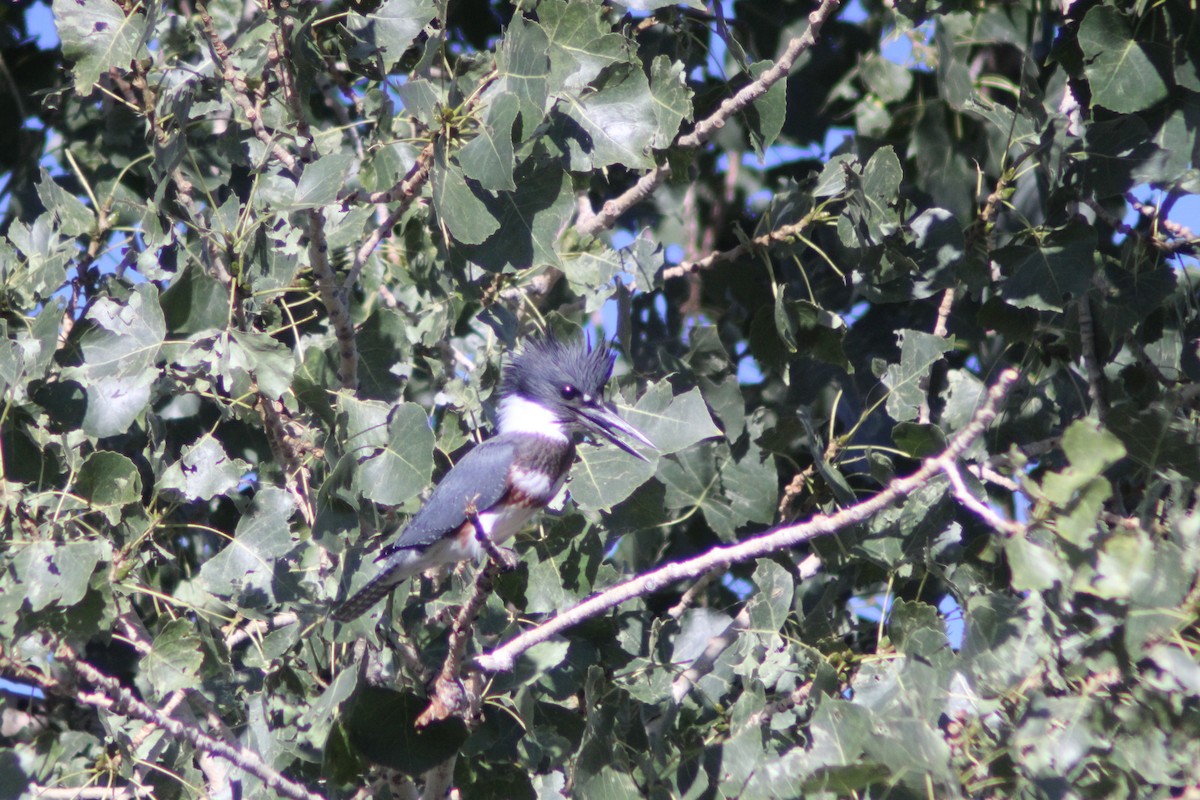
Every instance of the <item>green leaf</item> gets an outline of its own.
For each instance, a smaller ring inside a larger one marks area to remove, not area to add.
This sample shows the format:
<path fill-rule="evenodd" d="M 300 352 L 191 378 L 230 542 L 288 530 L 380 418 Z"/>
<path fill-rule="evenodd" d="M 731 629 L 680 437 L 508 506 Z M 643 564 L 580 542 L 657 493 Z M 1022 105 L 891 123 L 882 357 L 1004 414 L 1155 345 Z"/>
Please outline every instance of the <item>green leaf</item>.
<path fill-rule="evenodd" d="M 649 438 L 654 443 L 659 454 L 664 455 L 678 452 L 702 440 L 721 436 L 721 432 L 716 426 L 699 390 L 695 388 L 675 396 L 671 385 L 666 379 L 650 385 L 633 408 L 620 408 L 620 415 Z"/>
<path fill-rule="evenodd" d="M 645 796 L 630 776 L 611 767 L 605 767 L 595 774 L 588 777 L 577 789 L 579 797 L 583 800 L 639 800 Z"/>
<path fill-rule="evenodd" d="M 191 261 L 161 295 L 160 302 L 167 328 L 174 337 L 182 337 L 224 327 L 228 319 L 229 307 L 229 291 L 202 269 L 198 263 Z"/>
<path fill-rule="evenodd" d="M 210 436 L 205 436 L 196 444 L 184 447 L 180 459 L 165 469 L 157 483 L 157 489 L 169 496 L 181 496 L 185 501 L 204 500 L 232 493 L 251 469 L 249 464 L 239 459 L 230 458 L 220 443 Z"/>
<path fill-rule="evenodd" d="M 142 666 L 149 684 L 160 699 L 177 690 L 198 688 L 199 669 L 203 660 L 200 638 L 192 621 L 185 619 L 176 619 L 167 623 L 155 636 L 150 652 L 143 657 Z"/>
<path fill-rule="evenodd" d="M 787 110 L 787 80 L 780 80 L 775 83 L 760 97 L 745 109 L 744 113 L 747 119 L 751 142 L 760 160 L 766 158 L 766 152 L 775 142 L 784 126 Z M 770 61 L 758 61 L 750 66 L 750 78 L 755 81 L 764 73 L 773 67 L 774 63 Z"/>
<path fill-rule="evenodd" d="M 415 117 L 423 124 L 430 127 L 436 127 L 441 123 L 440 114 L 447 100 L 445 93 L 442 87 L 437 86 L 428 80 L 418 78 L 407 82 L 395 89 L 404 106 L 405 111 Z"/>
<path fill-rule="evenodd" d="M 770 559 L 758 559 L 752 580 L 758 590 L 747 603 L 751 629 L 757 634 L 768 632 L 777 632 L 781 630 L 791 609 L 795 584 L 795 578 L 790 572 Z"/>
<path fill-rule="evenodd" d="M 428 485 L 432 471 L 434 436 L 425 410 L 416 404 L 404 403 L 394 406 L 378 401 L 361 401 L 347 396 L 342 398 L 346 454 L 344 458 L 352 467 L 352 490 L 363 498 L 383 505 L 396 506 L 417 495 Z"/>
<path fill-rule="evenodd" d="M 138 286 L 125 304 L 104 296 L 93 304 L 86 318 L 92 325 L 79 340 L 84 365 L 64 371 L 66 375 L 80 381 L 88 392 L 88 402 L 82 428 L 91 436 L 101 437 L 124 433 L 149 403 L 152 385 L 158 373 L 155 367 L 166 330 L 156 287 L 143 283 Z"/>
<path fill-rule="evenodd" d="M 322 157 L 313 162 L 304 165 L 303 171 L 296 187 L 293 208 L 299 209 L 320 207 L 333 203 L 348 181 L 355 162 L 355 156 L 351 153 L 334 153 Z"/>
<path fill-rule="evenodd" d="M 669 508 L 683 510 L 699 508 L 710 526 L 723 540 L 730 541 L 740 527 L 750 522 L 769 523 L 774 517 L 777 492 L 777 477 L 772 459 L 763 457 L 761 452 L 752 446 L 740 460 L 734 460 L 726 443 L 697 445 L 659 463 L 658 477 L 667 485 L 666 503 Z"/>
<path fill-rule="evenodd" d="M 654 147 L 662 149 L 669 145 L 674 138 L 683 120 L 691 120 L 693 114 L 691 101 L 692 93 L 685 80 L 683 62 L 671 62 L 667 56 L 659 55 L 651 62 L 650 79 L 650 92 L 655 105 L 656 134 Z M 753 107 L 758 110 L 760 105 L 769 99 L 770 91 L 767 96 L 757 101 Z M 780 116 L 779 124 L 783 121 Z"/>
<path fill-rule="evenodd" d="M 219 360 L 216 366 L 218 375 L 222 378 L 225 390 L 234 396 L 240 396 L 251 391 L 259 390 L 272 399 L 279 399 L 290 387 L 293 378 L 294 364 L 292 351 L 280 342 L 268 335 L 251 331 L 230 330 L 226 348 L 216 350 Z"/>
<path fill-rule="evenodd" d="M 520 109 L 520 100 L 513 95 L 502 94 L 497 96 L 488 107 L 486 117 L 478 135 L 464 146 L 457 157 L 466 177 L 478 181 L 482 188 L 493 191 L 512 191 L 517 188 L 513 180 L 514 157 L 512 135 L 513 124 Z"/>
<path fill-rule="evenodd" d="M 561 0 L 546 0 L 537 6 L 538 21 L 549 41 L 550 70 L 549 87 L 551 93 L 580 92 L 598 76 L 603 68 L 618 62 L 632 62 L 633 58 L 630 43 L 625 37 L 612 32 L 611 26 L 605 23 L 603 6 L 590 2 L 565 2 Z"/>
<path fill-rule="evenodd" d="M 945 433 L 936 425 L 907 422 L 899 422 L 892 428 L 892 439 L 896 446 L 907 455 L 913 458 L 923 458 L 931 456 L 941 451 L 946 445 Z"/>
<path fill-rule="evenodd" d="M 141 500 L 142 488 L 141 478 L 133 462 L 125 456 L 109 451 L 95 451 L 85 460 L 76 477 L 75 492 L 88 501 L 91 507 L 104 515 L 111 525 L 120 521 L 123 507 Z"/>
<path fill-rule="evenodd" d="M 466 176 L 460 166 L 448 158 L 445 145 L 440 140 L 435 149 L 435 157 L 431 175 L 433 205 L 437 212 L 438 218 L 446 227 L 455 240 L 463 244 L 481 244 L 500 228 L 501 224 L 467 182 Z"/>
<path fill-rule="evenodd" d="M 1115 405 L 1107 420 L 1110 429 L 1120 440 L 1131 458 L 1151 470 L 1173 469 L 1195 480 L 1200 479 L 1200 435 L 1194 425 L 1180 418 L 1161 402 L 1156 402 L 1145 407 L 1132 403 L 1123 403 Z"/>
<path fill-rule="evenodd" d="M 24 288 L 24 296 L 30 303 L 44 299 L 61 287 L 66 279 L 66 265 L 75 255 L 75 240 L 62 237 L 59 233 L 52 212 L 42 213 L 28 226 L 18 219 L 14 219 L 7 234 L 12 244 L 26 259 L 25 264 L 18 264 L 14 254 L 4 249 L 5 273 L 19 272 L 21 281 L 11 289 Z"/>
<path fill-rule="evenodd" d="M 610 444 L 598 447 L 584 447 L 580 449 L 580 459 L 573 468 L 568 486 L 572 498 L 579 507 L 586 510 L 607 510 L 629 497 L 640 486 L 653 476 L 655 471 L 655 459 L 645 463 Z"/>
<path fill-rule="evenodd" d="M 345 723 L 350 740 L 365 757 L 375 763 L 415 776 L 435 767 L 457 753 L 467 738 L 468 733 L 463 720 L 455 716 L 418 729 L 414 722 L 427 705 L 427 701 L 412 694 L 374 687 L 365 687 L 349 711 Z"/>
<path fill-rule="evenodd" d="M 943 338 L 915 330 L 902 330 L 898 332 L 901 347 L 900 363 L 889 366 L 881 381 L 890 389 L 886 405 L 889 416 L 898 421 L 910 421 L 917 418 L 920 406 L 927 401 L 927 383 L 932 366 L 943 358 L 944 353 L 951 349 L 953 343 Z"/>
<path fill-rule="evenodd" d="M 847 207 L 848 217 L 867 244 L 879 244 L 898 230 L 900 220 L 896 205 L 899 199 L 899 189 L 903 174 L 902 168 L 893 148 L 889 146 L 880 148 L 873 154 L 859 176 L 854 170 L 845 170 L 843 175 L 850 190 Z"/>
<path fill-rule="evenodd" d="M 74 63 L 72 71 L 76 95 L 83 97 L 90 95 L 101 75 L 114 68 L 123 73 L 129 70 L 140 49 L 147 17 L 142 13 L 125 14 L 119 5 L 111 0 L 54 0 L 53 7 L 57 31 L 65 57 Z"/>
<path fill-rule="evenodd" d="M 523 270 L 533 266 L 561 266 L 557 240 L 575 211 L 570 177 L 558 162 L 531 157 L 519 165 L 515 173 L 516 191 L 503 193 L 485 202 L 491 210 L 488 219 L 496 223 L 495 232 L 482 245 L 461 248 L 473 262 L 491 271 Z"/>
<path fill-rule="evenodd" d="M 53 215 L 62 234 L 69 237 L 75 237 L 91 232 L 96 224 L 95 215 L 85 204 L 57 184 L 44 168 L 40 170 L 41 178 L 36 188 L 38 196 L 46 207 L 47 211 Z"/>
<path fill-rule="evenodd" d="M 316 746 L 321 746 L 326 740 L 344 702 L 351 697 L 358 684 L 359 669 L 357 665 L 351 664 L 341 669 L 326 689 L 303 712 L 300 724 L 305 730 L 306 738 Z"/>
<path fill-rule="evenodd" d="M 544 117 L 548 96 L 548 77 L 550 72 L 549 39 L 544 29 L 519 13 L 512 18 L 496 53 L 496 67 L 498 75 L 498 83 L 504 95 L 517 98 L 521 124 L 521 140 L 529 139 Z"/>
<path fill-rule="evenodd" d="M 1151 107 L 1166 98 L 1168 89 L 1150 46 L 1135 39 L 1125 15 L 1112 6 L 1098 5 L 1090 9 L 1079 27 L 1078 41 L 1086 59 L 1085 71 L 1091 88 L 1093 106 L 1100 106 L 1119 113 L 1132 113 Z"/>
<path fill-rule="evenodd" d="M 14 571 L 32 611 L 37 612 L 53 603 L 62 608 L 69 608 L 79 603 L 87 592 L 90 578 L 102 556 L 103 548 L 99 542 L 79 541 L 61 543 L 38 541 L 18 549 L 13 558 Z"/>
<path fill-rule="evenodd" d="M 1083 295 L 1091 285 L 1095 269 L 1096 231 L 1094 227 L 1079 223 L 1054 232 L 1037 245 L 1011 245 L 995 252 L 994 257 L 1006 274 L 1000 288 L 1001 295 L 1009 304 L 1019 308 L 1032 308 L 1040 310 L 1061 311 L 1066 303 Z"/>
<path fill-rule="evenodd" d="M 400 59 L 412 44 L 417 35 L 434 19 L 437 13 L 433 0 L 385 0 L 375 11 L 365 16 L 352 11 L 346 26 L 362 39 L 375 47 L 382 53 L 388 69 Z"/>
<path fill-rule="evenodd" d="M 266 486 L 257 493 L 237 525 L 234 538 L 218 553 L 200 567 L 199 580 L 204 589 L 216 597 L 230 601 L 238 608 L 269 612 L 277 608 L 281 601 L 300 595 L 297 577 L 284 557 L 295 545 L 289 526 L 289 519 L 295 508 L 294 500 L 285 490 Z"/>
<path fill-rule="evenodd" d="M 680 120 L 674 119 L 674 128 L 669 131 L 659 126 L 659 114 L 668 122 L 673 118 L 671 110 L 653 97 L 646 76 L 639 65 L 620 63 L 608 68 L 593 83 L 592 90 L 567 97 L 560 107 L 569 118 L 578 124 L 581 135 L 572 135 L 572 153 L 579 152 L 583 160 L 572 158 L 572 169 L 597 169 L 616 164 L 632 169 L 648 169 L 654 166 L 652 149 L 661 149 L 670 145 Z"/>

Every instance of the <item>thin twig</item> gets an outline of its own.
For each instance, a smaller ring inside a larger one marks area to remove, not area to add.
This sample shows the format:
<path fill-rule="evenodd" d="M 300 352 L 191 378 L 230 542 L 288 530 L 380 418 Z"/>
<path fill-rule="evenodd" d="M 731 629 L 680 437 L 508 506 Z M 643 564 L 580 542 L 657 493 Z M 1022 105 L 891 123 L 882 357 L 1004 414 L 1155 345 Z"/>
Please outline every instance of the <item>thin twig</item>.
<path fill-rule="evenodd" d="M 297 623 L 300 618 L 293 612 L 283 612 L 268 620 L 254 620 L 249 622 L 244 626 L 234 630 L 225 637 L 225 645 L 228 650 L 232 650 L 241 644 L 253 638 L 257 638 L 268 632 Z"/>
<path fill-rule="evenodd" d="M 282 468 L 286 489 L 292 496 L 305 522 L 311 529 L 315 521 L 315 509 L 313 505 L 309 478 L 310 472 L 294 443 L 298 440 L 293 432 L 294 424 L 290 413 L 285 404 L 268 396 L 260 390 L 258 396 L 259 410 L 263 418 L 265 435 L 275 460 Z"/>
<path fill-rule="evenodd" d="M 956 298 L 956 290 L 952 287 L 945 290 L 938 310 L 933 333 L 934 336 L 943 337 L 947 337 L 947 325 L 949 316 Z"/>
<path fill-rule="evenodd" d="M 790 71 L 799 55 L 814 45 L 818 34 L 825 21 L 830 18 L 840 5 L 841 0 L 823 0 L 820 6 L 809 15 L 809 27 L 803 34 L 790 40 L 784 52 L 774 65 L 731 97 L 725 99 L 714 112 L 696 125 L 691 132 L 678 138 L 672 147 L 687 149 L 698 148 L 707 142 L 735 114 L 757 100 Z M 671 173 L 669 162 L 664 162 L 643 176 L 636 184 L 621 195 L 604 203 L 602 209 L 590 218 L 582 217 L 576 221 L 576 231 L 583 236 L 592 236 L 611 227 L 623 213 L 650 195 Z"/>
<path fill-rule="evenodd" d="M 243 747 L 230 745 L 217 739 L 178 719 L 170 717 L 144 703 L 116 680 L 104 674 L 88 663 L 78 659 L 73 651 L 63 645 L 56 652 L 56 659 L 65 665 L 84 682 L 97 687 L 98 691 L 77 690 L 73 692 L 74 698 L 79 702 L 158 726 L 177 739 L 185 740 L 198 750 L 226 760 L 263 781 L 267 788 L 294 800 L 324 800 L 321 796 L 311 792 L 267 765 L 258 754 Z M 43 688 L 60 689 L 60 683 L 45 680 Z"/>
<path fill-rule="evenodd" d="M 726 251 L 713 253 L 703 258 L 693 261 L 687 261 L 663 270 L 662 275 L 663 281 L 707 269 L 722 263 L 734 261 L 749 253 L 757 247 L 764 247 L 779 243 L 789 243 L 799 233 L 806 229 L 820 215 L 815 208 L 796 222 L 784 225 L 777 229 L 744 242 Z"/>
<path fill-rule="evenodd" d="M 908 496 L 924 485 L 948 463 L 952 463 L 969 448 L 995 418 L 1005 397 L 1020 375 L 1014 370 L 1005 370 L 990 390 L 986 399 L 970 421 L 951 441 L 942 453 L 923 462 L 920 468 L 907 477 L 895 479 L 878 494 L 829 516 L 818 516 L 800 524 L 784 526 L 735 545 L 715 548 L 698 557 L 670 564 L 608 589 L 514 638 L 502 646 L 475 659 L 477 666 L 488 671 L 510 671 L 521 654 L 585 620 L 598 616 L 634 598 L 646 596 L 678 581 L 697 577 L 711 570 L 759 558 L 841 530 L 869 519 L 895 502 Z"/>
<path fill-rule="evenodd" d="M 668 616 L 677 621 L 681 618 L 688 608 L 692 606 L 700 594 L 725 573 L 724 568 L 717 568 L 701 576 L 692 586 L 688 588 L 677 603 L 668 610 Z"/>

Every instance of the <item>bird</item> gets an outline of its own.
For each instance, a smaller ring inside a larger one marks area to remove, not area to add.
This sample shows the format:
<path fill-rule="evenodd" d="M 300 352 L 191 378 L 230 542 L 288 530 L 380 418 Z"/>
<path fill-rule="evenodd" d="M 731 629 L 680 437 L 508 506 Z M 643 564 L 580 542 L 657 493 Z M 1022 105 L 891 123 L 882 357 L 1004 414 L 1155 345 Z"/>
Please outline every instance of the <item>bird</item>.
<path fill-rule="evenodd" d="M 332 619 L 345 624 L 361 616 L 406 578 L 439 565 L 498 554 L 498 548 L 556 496 L 566 480 L 575 457 L 577 439 L 585 434 L 602 438 L 643 461 L 649 460 L 618 433 L 654 451 L 656 446 L 645 435 L 619 416 L 614 405 L 603 398 L 617 356 L 605 341 L 594 347 L 582 338 L 565 342 L 549 334 L 530 338 L 519 353 L 508 361 L 502 374 L 496 434 L 475 446 L 440 480 L 429 497 L 394 542 L 383 548 L 375 560 L 381 568 L 367 584 L 332 610 Z"/>

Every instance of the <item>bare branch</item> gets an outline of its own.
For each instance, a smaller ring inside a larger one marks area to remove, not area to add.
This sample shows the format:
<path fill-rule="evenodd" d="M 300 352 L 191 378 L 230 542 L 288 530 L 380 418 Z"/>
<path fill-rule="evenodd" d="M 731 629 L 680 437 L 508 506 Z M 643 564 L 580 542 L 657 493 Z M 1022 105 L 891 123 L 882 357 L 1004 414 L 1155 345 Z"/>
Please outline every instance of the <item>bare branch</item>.
<path fill-rule="evenodd" d="M 723 631 L 709 640 L 704 650 L 692 663 L 672 684 L 672 700 L 677 706 L 684 700 L 697 681 L 712 670 L 717 660 L 724 651 L 736 641 L 741 632 L 749 626 L 749 612 L 745 606 Z"/>
<path fill-rule="evenodd" d="M 718 264 L 734 261 L 749 253 L 756 247 L 765 247 L 773 244 L 790 242 L 794 236 L 810 226 L 819 213 L 814 209 L 799 220 L 742 243 L 727 251 L 713 253 L 701 259 L 693 261 L 686 261 L 676 266 L 664 269 L 662 273 L 663 280 L 682 276 L 710 268 Z"/>
<path fill-rule="evenodd" d="M 734 545 L 715 548 L 696 558 L 669 564 L 606 590 L 511 640 L 506 644 L 474 660 L 480 668 L 490 671 L 510 671 L 518 656 L 534 646 L 549 640 L 564 630 L 616 607 L 629 600 L 651 594 L 670 584 L 702 575 L 708 571 L 755 559 L 844 529 L 867 520 L 893 503 L 910 495 L 965 452 L 997 416 L 1002 402 L 1020 375 L 1014 370 L 1005 370 L 989 392 L 987 398 L 968 424 L 954 437 L 942 453 L 924 461 L 920 468 L 907 477 L 895 479 L 881 492 L 855 505 L 828 516 L 818 516 L 800 524 L 784 526 Z"/>
<path fill-rule="evenodd" d="M 973 495 L 963 479 L 956 463 L 952 461 L 943 461 L 942 469 L 950 480 L 955 496 L 961 504 L 979 516 L 994 529 L 1011 536 L 1020 534 L 1024 532 L 1024 526 L 1013 521 L 1005 520 L 989 507 Z"/>
<path fill-rule="evenodd" d="M 809 27 L 804 33 L 790 40 L 784 52 L 774 65 L 731 97 L 725 99 L 714 112 L 695 126 L 691 132 L 678 138 L 672 146 L 679 148 L 691 149 L 701 147 L 735 114 L 761 97 L 776 83 L 785 77 L 801 54 L 814 45 L 820 29 L 839 7 L 841 0 L 823 0 L 818 8 L 809 15 Z M 589 218 L 583 216 L 577 221 L 576 230 L 581 236 L 591 236 L 612 226 L 623 213 L 650 195 L 671 173 L 670 164 L 665 162 L 643 176 L 635 185 L 618 197 L 606 202 L 600 212 Z"/>
<path fill-rule="evenodd" d="M 98 687 L 99 691 L 75 690 L 72 695 L 79 702 L 158 726 L 177 739 L 185 740 L 198 750 L 226 760 L 263 781 L 268 788 L 293 800 L 324 800 L 321 796 L 311 792 L 267 765 L 258 754 L 243 747 L 227 744 L 178 719 L 168 716 L 144 703 L 118 682 L 77 657 L 69 648 L 62 646 L 56 652 L 56 658 L 86 683 Z M 62 685 L 50 680 L 39 680 L 43 688 L 60 690 Z"/>
<path fill-rule="evenodd" d="M 54 787 L 49 787 L 33 784 L 28 787 L 29 797 L 47 800 L 131 800 L 138 797 L 150 797 L 155 794 L 153 787 L 123 786 Z"/>
<path fill-rule="evenodd" d="M 326 309 L 338 343 L 339 361 L 339 381 L 342 388 L 353 389 L 357 387 L 358 362 L 358 350 L 354 327 L 346 300 L 346 291 L 339 284 L 328 260 L 328 248 L 324 233 L 324 217 L 318 208 L 308 212 L 309 220 L 308 248 L 311 266 L 322 303 Z"/>
<path fill-rule="evenodd" d="M 203 31 L 215 64 L 220 72 L 220 76 L 231 88 L 234 101 L 242 111 L 256 137 L 266 145 L 274 157 L 290 171 L 296 173 L 299 162 L 265 127 L 259 109 L 250 96 L 250 90 L 244 74 L 233 62 L 229 51 L 217 32 L 212 18 L 203 2 L 197 2 L 196 8 L 201 20 Z"/>
<path fill-rule="evenodd" d="M 391 235 L 392 230 L 399 221 L 418 194 L 430 175 L 430 168 L 433 160 L 434 146 L 432 142 L 423 149 L 402 181 L 386 193 L 384 198 L 379 202 L 398 202 L 398 204 L 367 238 L 355 253 L 352 265 L 343 284 L 344 288 L 353 287 L 357 282 L 360 274 L 367 260 L 384 238 Z"/>
<path fill-rule="evenodd" d="M 463 685 L 460 675 L 466 646 L 472 635 L 472 624 L 493 590 L 494 581 L 502 567 L 501 560 L 490 556 L 487 565 L 477 575 L 472 595 L 459 611 L 452 626 L 447 653 L 441 672 L 435 682 L 434 691 L 429 707 L 416 719 L 416 727 L 421 728 L 454 715 L 466 715 L 478 698 L 472 698 Z"/>

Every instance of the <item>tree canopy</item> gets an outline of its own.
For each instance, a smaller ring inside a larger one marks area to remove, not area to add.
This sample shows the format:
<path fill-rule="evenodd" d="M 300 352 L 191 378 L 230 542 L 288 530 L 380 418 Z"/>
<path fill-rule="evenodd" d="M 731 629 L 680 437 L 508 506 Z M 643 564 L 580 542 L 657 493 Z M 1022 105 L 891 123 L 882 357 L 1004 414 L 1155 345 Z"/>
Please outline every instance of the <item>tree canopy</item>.
<path fill-rule="evenodd" d="M 55 40 L 33 26 L 45 0 L 19 0 L 0 9 L 0 399 L 0 798 L 16 797 L 577 798 L 1193 797 L 1200 787 L 1200 351 L 1199 239 L 1179 214 L 1200 195 L 1200 18 L 1189 0 L 854 0 L 602 3 L 591 0 L 52 0 Z M 582 445 L 566 492 L 515 540 L 516 570 L 474 562 L 412 579 L 354 624 L 329 620 L 331 606 L 373 572 L 372 556 L 454 462 L 493 428 L 502 363 L 529 334 L 611 339 L 621 354 L 610 398 L 658 447 L 645 462 L 612 447 Z"/>

